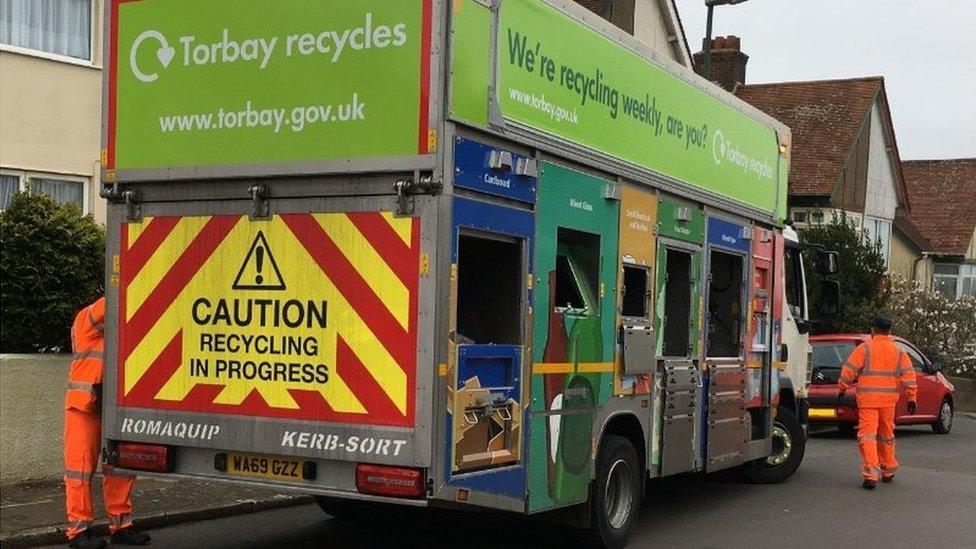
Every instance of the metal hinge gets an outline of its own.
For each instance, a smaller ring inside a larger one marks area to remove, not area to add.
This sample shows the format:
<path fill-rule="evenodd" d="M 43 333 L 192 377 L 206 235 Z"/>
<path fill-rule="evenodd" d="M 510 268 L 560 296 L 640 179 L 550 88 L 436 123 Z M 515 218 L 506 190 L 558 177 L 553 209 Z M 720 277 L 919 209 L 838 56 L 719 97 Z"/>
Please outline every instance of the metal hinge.
<path fill-rule="evenodd" d="M 397 208 L 395 214 L 399 216 L 405 216 L 412 215 L 415 211 L 415 201 L 413 196 L 420 194 L 426 194 L 435 195 L 439 193 L 443 186 L 440 182 L 435 181 L 429 176 L 423 176 L 418 178 L 402 179 L 395 182 L 394 187 L 397 197 Z"/>
<path fill-rule="evenodd" d="M 270 206 L 269 201 L 270 191 L 268 185 L 253 185 L 247 190 L 252 200 L 252 212 L 249 219 L 266 219 L 270 218 Z"/>
<path fill-rule="evenodd" d="M 428 498 L 429 497 L 433 497 L 434 495 L 434 481 L 432 478 L 428 478 L 427 480 L 426 489 Z"/>
<path fill-rule="evenodd" d="M 131 189 L 127 189 L 121 193 L 121 195 L 126 207 L 126 218 L 129 223 L 138 223 L 142 221 L 142 214 L 141 205 L 138 201 L 138 197 L 137 192 Z"/>

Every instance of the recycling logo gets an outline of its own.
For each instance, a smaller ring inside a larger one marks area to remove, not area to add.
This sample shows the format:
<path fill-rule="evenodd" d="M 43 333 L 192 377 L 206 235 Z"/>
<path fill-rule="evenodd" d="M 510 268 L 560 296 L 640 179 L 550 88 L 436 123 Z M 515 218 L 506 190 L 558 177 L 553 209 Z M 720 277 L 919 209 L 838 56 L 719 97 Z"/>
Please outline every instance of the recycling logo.
<path fill-rule="evenodd" d="M 157 80 L 159 76 L 157 72 L 145 72 L 140 69 L 137 58 L 140 45 L 145 41 L 150 39 L 156 42 L 159 46 L 156 52 L 156 58 L 163 68 L 168 68 L 176 53 L 175 48 L 170 45 L 164 35 L 158 31 L 154 30 L 147 30 L 138 35 L 131 46 L 129 59 L 132 72 L 135 77 L 142 82 L 149 83 Z"/>

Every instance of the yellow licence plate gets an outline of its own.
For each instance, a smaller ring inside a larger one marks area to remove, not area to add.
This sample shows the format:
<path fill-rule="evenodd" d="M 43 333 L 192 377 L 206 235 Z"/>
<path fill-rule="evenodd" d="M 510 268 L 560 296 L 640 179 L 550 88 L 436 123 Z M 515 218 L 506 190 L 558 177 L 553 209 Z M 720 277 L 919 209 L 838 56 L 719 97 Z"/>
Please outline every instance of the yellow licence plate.
<path fill-rule="evenodd" d="M 836 409 L 830 408 L 810 408 L 808 413 L 808 417 L 814 419 L 835 418 L 837 417 L 837 413 Z"/>
<path fill-rule="evenodd" d="M 227 472 L 232 475 L 247 477 L 267 478 L 279 480 L 300 481 L 302 477 L 303 460 L 278 457 L 245 454 L 227 453 Z"/>

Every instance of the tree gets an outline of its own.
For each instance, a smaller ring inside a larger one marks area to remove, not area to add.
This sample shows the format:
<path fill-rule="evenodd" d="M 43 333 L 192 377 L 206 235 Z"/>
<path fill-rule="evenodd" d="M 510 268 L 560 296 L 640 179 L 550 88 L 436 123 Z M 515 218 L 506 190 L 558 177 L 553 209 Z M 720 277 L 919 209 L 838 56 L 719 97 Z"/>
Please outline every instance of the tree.
<path fill-rule="evenodd" d="M 893 321 L 893 333 L 905 338 L 923 350 L 931 360 L 940 361 L 945 369 L 945 374 L 976 379 L 976 298 L 969 297 L 951 298 L 939 292 L 928 292 L 917 282 L 895 279 L 892 294 L 888 304 L 888 313 Z"/>
<path fill-rule="evenodd" d="M 45 194 L 16 193 L 7 209 L 0 214 L 0 349 L 4 352 L 32 352 L 70 349 L 70 328 L 77 311 L 103 294 L 105 231 L 89 216 L 82 216 L 76 204 L 58 205 Z"/>
<path fill-rule="evenodd" d="M 835 275 L 841 286 L 840 311 L 836 314 L 822 316 L 813 328 L 814 333 L 866 332 L 873 317 L 884 313 L 889 293 L 885 264 L 881 252 L 880 242 L 869 243 L 857 230 L 852 219 L 842 213 L 834 217 L 831 223 L 805 230 L 802 235 L 804 243 L 822 245 L 825 249 L 839 252 L 840 273 Z M 806 271 L 813 305 L 819 302 L 820 276 L 807 258 Z"/>

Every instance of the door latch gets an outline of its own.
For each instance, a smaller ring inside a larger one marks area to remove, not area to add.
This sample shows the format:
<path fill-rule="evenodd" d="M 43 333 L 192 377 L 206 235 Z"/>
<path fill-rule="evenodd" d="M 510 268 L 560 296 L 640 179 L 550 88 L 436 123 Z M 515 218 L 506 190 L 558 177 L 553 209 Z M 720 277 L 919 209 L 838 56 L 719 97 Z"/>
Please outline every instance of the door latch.
<path fill-rule="evenodd" d="M 435 195 L 439 193 L 443 187 L 442 183 L 435 181 L 429 176 L 424 176 L 417 178 L 409 178 L 397 180 L 393 186 L 397 196 L 397 208 L 395 214 L 398 216 L 407 216 L 412 215 L 415 211 L 415 203 L 414 196 L 420 194 L 426 194 Z"/>

